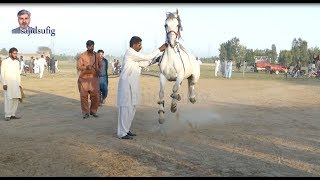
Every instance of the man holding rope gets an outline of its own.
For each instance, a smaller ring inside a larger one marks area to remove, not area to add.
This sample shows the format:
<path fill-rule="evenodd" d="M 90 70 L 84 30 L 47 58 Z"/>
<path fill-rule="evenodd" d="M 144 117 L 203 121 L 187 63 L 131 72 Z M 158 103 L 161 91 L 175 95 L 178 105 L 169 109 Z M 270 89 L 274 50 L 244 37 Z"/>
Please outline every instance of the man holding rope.
<path fill-rule="evenodd" d="M 149 66 L 157 55 L 165 50 L 168 44 L 164 44 L 160 47 L 149 54 L 145 54 L 140 52 L 142 48 L 142 39 L 137 36 L 133 36 L 130 41 L 130 48 L 126 52 L 124 56 L 123 69 L 121 72 L 118 84 L 117 104 L 118 108 L 118 121 L 117 136 L 121 139 L 134 139 L 131 137 L 137 135 L 130 131 L 131 124 L 134 118 L 136 110 L 136 106 L 139 104 L 140 98 L 140 83 L 141 67 L 145 67 Z"/>

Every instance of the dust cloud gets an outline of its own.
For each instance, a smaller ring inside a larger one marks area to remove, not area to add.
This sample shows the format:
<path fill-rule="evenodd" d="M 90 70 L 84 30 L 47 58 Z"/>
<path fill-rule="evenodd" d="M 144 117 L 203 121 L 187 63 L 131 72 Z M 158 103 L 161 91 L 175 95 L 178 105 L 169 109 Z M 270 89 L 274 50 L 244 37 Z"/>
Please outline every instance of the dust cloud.
<path fill-rule="evenodd" d="M 159 124 L 159 123 L 155 125 L 154 126 L 152 130 L 154 132 L 159 132 L 162 134 L 170 134 L 179 133 L 184 131 L 197 130 L 208 127 L 209 125 L 213 125 L 219 123 L 224 123 L 225 121 L 218 113 L 214 112 L 210 106 L 203 104 L 204 105 L 198 104 L 189 104 L 179 105 L 178 103 L 178 110 L 174 113 L 170 112 L 170 109 L 166 110 L 165 117 L 165 121 L 163 124 Z"/>

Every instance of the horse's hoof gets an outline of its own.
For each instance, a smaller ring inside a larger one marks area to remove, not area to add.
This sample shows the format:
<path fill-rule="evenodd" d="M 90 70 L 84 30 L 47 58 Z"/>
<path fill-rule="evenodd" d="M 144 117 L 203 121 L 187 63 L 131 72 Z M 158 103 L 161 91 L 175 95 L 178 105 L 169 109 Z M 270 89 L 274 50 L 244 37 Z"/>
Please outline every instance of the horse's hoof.
<path fill-rule="evenodd" d="M 180 101 L 181 99 L 181 97 L 179 93 L 177 96 L 177 100 Z"/>
<path fill-rule="evenodd" d="M 170 108 L 172 113 L 175 113 L 177 109 L 177 103 L 171 103 L 171 108 Z"/>
<path fill-rule="evenodd" d="M 171 112 L 174 113 L 176 112 L 177 108 L 178 107 L 171 107 Z"/>
<path fill-rule="evenodd" d="M 159 120 L 159 124 L 163 124 L 165 121 L 164 115 L 164 111 L 163 110 L 159 110 L 158 114 L 159 112 L 159 117 L 158 122 Z"/>
<path fill-rule="evenodd" d="M 176 94 L 174 93 L 170 95 L 170 97 L 177 100 L 178 101 L 182 100 L 181 99 L 181 98 L 180 94 Z"/>
<path fill-rule="evenodd" d="M 189 99 L 192 104 L 194 104 L 196 102 L 196 98 L 191 98 Z"/>
<path fill-rule="evenodd" d="M 159 124 L 163 124 L 165 121 L 164 117 L 163 119 L 159 118 L 158 120 Z"/>

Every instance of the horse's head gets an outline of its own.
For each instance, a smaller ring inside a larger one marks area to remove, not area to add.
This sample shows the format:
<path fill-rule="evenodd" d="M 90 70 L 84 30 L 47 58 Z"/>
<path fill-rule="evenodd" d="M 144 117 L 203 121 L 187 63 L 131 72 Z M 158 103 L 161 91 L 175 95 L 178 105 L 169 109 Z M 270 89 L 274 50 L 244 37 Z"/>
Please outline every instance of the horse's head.
<path fill-rule="evenodd" d="M 167 18 L 166 19 L 165 23 L 166 37 L 168 44 L 170 44 L 171 47 L 174 47 L 177 43 L 181 36 L 180 31 L 182 31 L 181 21 L 178 12 L 178 10 L 175 10 L 177 11 L 173 13 L 169 12 L 166 15 Z"/>

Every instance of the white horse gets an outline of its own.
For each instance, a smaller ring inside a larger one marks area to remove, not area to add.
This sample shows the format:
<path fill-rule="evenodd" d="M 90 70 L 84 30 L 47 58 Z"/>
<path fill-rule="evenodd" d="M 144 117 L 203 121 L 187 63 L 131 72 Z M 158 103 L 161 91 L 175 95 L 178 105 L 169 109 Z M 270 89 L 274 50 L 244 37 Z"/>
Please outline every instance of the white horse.
<path fill-rule="evenodd" d="M 178 93 L 179 88 L 183 80 L 184 79 L 188 79 L 188 93 L 189 99 L 191 103 L 195 103 L 196 99 L 194 86 L 200 77 L 200 67 L 201 61 L 196 59 L 196 57 L 186 50 L 179 42 L 181 36 L 180 32 L 182 31 L 181 20 L 178 13 L 177 9 L 175 13 L 167 13 L 165 23 L 166 37 L 168 46 L 161 57 L 159 62 L 160 72 L 160 86 L 159 99 L 158 103 L 160 107 L 158 112 L 159 116 L 159 123 L 161 124 L 165 122 L 164 115 L 164 88 L 167 81 L 175 81 L 172 91 L 174 92 L 171 95 L 172 99 L 171 106 L 171 112 L 176 112 L 177 108 L 177 101 L 180 101 L 182 99 Z"/>

